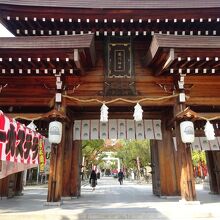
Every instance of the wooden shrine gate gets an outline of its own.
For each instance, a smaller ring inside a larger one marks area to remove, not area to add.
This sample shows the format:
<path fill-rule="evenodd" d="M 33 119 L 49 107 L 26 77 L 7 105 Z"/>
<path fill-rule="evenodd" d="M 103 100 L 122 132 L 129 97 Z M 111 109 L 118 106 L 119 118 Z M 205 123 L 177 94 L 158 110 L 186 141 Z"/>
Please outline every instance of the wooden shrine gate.
<path fill-rule="evenodd" d="M 30 119 L 34 121 L 42 135 L 48 136 L 48 125 L 51 120 L 58 120 L 62 122 L 62 142 L 52 146 L 48 198 L 48 202 L 56 202 L 61 200 L 61 196 L 80 196 L 81 140 L 89 137 L 86 125 L 78 135 L 75 125 L 80 121 L 100 119 L 100 107 L 105 104 L 109 109 L 109 121 L 126 119 L 130 127 L 127 131 L 139 138 L 149 138 L 148 123 L 144 120 L 160 120 L 162 139 L 152 138 L 151 143 L 153 163 L 155 170 L 153 185 L 154 193 L 158 195 L 181 195 L 182 199 L 189 200 L 196 200 L 195 189 L 190 148 L 181 141 L 180 126 L 182 120 L 193 120 L 196 130 L 197 136 L 203 137 L 205 121 L 210 120 L 214 125 L 215 135 L 219 137 L 220 109 L 220 31 L 220 7 L 219 0 L 207 1 L 198 0 L 196 4 L 189 0 L 182 1 L 168 0 L 163 4 L 158 0 L 153 1 L 123 0 L 114 1 L 110 0 L 97 1 L 93 0 L 53 1 L 44 0 L 32 1 L 0 0 L 0 20 L 3 25 L 14 34 L 15 38 L 0 38 L 0 107 L 3 112 L 27 124 Z M 220 194 L 219 155 L 219 150 L 207 152 L 212 191 Z M 135 133 L 141 127 L 133 127 L 133 112 L 136 104 L 142 105 L 143 114 L 143 122 L 142 127 L 148 128 L 141 132 Z M 108 135 L 105 131 L 106 127 L 102 128 L 91 134 L 101 138 Z M 125 136 L 125 132 L 121 131 L 116 137 Z M 110 128 L 109 135 L 117 131 Z M 173 137 L 176 137 L 176 144 L 174 149 Z M 193 111 L 186 111 L 186 106 Z M 95 128 L 95 121 L 90 124 Z M 137 129 L 133 133 L 132 128 Z"/>

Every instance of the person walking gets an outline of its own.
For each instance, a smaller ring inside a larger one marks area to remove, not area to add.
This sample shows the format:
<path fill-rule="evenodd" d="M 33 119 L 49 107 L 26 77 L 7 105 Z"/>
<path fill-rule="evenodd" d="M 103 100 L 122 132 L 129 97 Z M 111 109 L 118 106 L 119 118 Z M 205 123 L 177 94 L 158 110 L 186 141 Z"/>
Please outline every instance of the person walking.
<path fill-rule="evenodd" d="M 94 191 L 97 184 L 97 176 L 95 170 L 92 170 L 91 174 L 90 175 L 89 184 L 90 182 L 93 191 Z"/>
<path fill-rule="evenodd" d="M 118 180 L 121 186 L 123 183 L 124 174 L 122 170 L 120 169 L 119 173 L 118 174 Z"/>

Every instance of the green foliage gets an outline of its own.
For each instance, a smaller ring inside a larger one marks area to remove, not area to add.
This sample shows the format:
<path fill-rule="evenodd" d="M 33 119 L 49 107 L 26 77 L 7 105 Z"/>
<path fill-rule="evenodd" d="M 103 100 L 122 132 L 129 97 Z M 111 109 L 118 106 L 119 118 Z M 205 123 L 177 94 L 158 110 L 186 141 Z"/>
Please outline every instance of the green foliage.
<path fill-rule="evenodd" d="M 102 140 L 92 140 L 88 141 L 83 141 L 82 144 L 82 151 L 83 155 L 85 158 L 85 162 L 86 170 L 90 170 L 93 164 L 94 165 L 99 165 L 100 169 L 106 167 L 105 161 L 101 160 L 106 156 L 105 151 L 110 151 L 114 152 L 112 156 L 113 156 L 120 159 L 122 163 L 121 165 L 129 170 L 129 169 L 138 170 L 137 162 L 137 158 L 139 158 L 140 163 L 140 168 L 143 168 L 147 166 L 150 162 L 150 145 L 149 140 L 135 140 L 131 141 L 127 140 L 120 140 L 120 144 L 114 147 L 108 148 L 107 149 L 104 145 L 104 141 Z M 112 163 L 110 168 L 112 169 L 116 169 L 118 164 Z"/>
<path fill-rule="evenodd" d="M 205 152 L 203 151 L 192 151 L 192 157 L 193 165 L 196 166 L 201 162 L 205 162 L 206 164 L 206 159 Z"/>
<path fill-rule="evenodd" d="M 150 162 L 150 145 L 149 140 L 135 140 L 131 141 L 127 140 L 123 140 L 122 143 L 123 147 L 117 151 L 119 152 L 115 155 L 121 159 L 124 166 L 129 169 L 136 169 L 137 165 L 137 157 L 139 157 L 140 163 L 140 167 L 144 167 L 148 165 Z"/>
<path fill-rule="evenodd" d="M 103 157 L 105 157 L 106 156 L 102 153 L 105 151 L 104 144 L 104 140 L 87 140 L 82 142 L 82 153 L 85 158 L 85 164 L 87 169 L 91 169 L 92 164 L 93 165 L 96 165 L 100 163 L 101 163 Z"/>

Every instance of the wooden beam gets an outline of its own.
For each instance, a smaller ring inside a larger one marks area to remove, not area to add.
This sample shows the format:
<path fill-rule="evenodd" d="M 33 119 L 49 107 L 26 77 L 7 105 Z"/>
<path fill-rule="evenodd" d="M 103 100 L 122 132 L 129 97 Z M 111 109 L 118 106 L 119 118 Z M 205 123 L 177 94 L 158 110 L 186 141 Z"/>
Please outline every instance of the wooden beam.
<path fill-rule="evenodd" d="M 168 68 L 173 65 L 174 62 L 178 62 L 176 60 L 175 53 L 174 49 L 170 48 L 159 48 L 158 51 L 154 51 L 152 52 L 156 54 L 153 57 L 151 50 L 148 51 L 147 60 L 147 64 L 155 74 L 156 75 L 162 74 L 165 70 L 168 70 L 165 68 Z M 155 50 L 155 48 L 152 48 L 152 50 Z"/>
<path fill-rule="evenodd" d="M 155 73 L 156 76 L 160 75 L 165 69 L 169 68 L 169 65 L 170 67 L 172 63 L 175 59 L 174 49 L 172 47 L 169 51 L 169 55 L 168 53 L 167 59 L 163 66 L 160 66 Z"/>
<path fill-rule="evenodd" d="M 198 97 L 198 96 L 196 97 L 190 96 L 189 99 L 186 100 L 186 104 L 190 106 L 191 105 L 195 105 L 208 106 L 212 105 L 213 106 L 219 106 L 220 104 L 220 97 Z"/>
<path fill-rule="evenodd" d="M 79 50 L 78 49 L 74 49 L 74 54 L 73 58 L 74 56 L 74 60 L 76 67 L 82 72 L 80 73 L 84 73 L 84 70 L 80 59 Z"/>

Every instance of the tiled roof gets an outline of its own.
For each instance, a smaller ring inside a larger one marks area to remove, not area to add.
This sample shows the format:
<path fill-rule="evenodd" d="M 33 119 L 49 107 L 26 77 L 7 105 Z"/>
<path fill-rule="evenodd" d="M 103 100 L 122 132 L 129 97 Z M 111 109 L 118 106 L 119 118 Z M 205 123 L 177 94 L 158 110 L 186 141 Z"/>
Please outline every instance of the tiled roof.
<path fill-rule="evenodd" d="M 153 41 L 155 41 L 155 45 L 158 45 L 158 47 L 164 47 L 183 48 L 220 48 L 220 37 L 218 36 L 193 36 L 185 35 L 183 36 L 169 35 L 155 34 Z"/>
<path fill-rule="evenodd" d="M 181 8 L 209 8 L 220 7 L 220 0 L 18 0 L 0 0 L 0 4 L 16 5 L 25 6 L 34 6 L 55 7 L 78 8 L 94 8 L 115 9 L 158 9 Z"/>
<path fill-rule="evenodd" d="M 21 49 L 29 49 L 36 48 L 34 49 L 40 48 L 38 49 L 45 48 L 54 48 L 58 49 L 59 48 L 63 49 L 68 48 L 88 48 L 91 46 L 93 39 L 93 34 L 83 34 L 85 35 L 81 35 L 61 36 L 46 36 L 32 37 L 34 36 L 28 37 L 20 37 L 4 38 L 0 38 L 0 49 L 5 49 L 3 48 L 10 49 L 14 48 Z"/>

